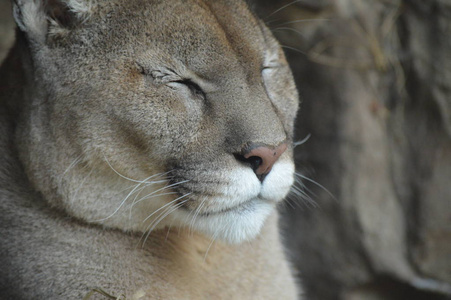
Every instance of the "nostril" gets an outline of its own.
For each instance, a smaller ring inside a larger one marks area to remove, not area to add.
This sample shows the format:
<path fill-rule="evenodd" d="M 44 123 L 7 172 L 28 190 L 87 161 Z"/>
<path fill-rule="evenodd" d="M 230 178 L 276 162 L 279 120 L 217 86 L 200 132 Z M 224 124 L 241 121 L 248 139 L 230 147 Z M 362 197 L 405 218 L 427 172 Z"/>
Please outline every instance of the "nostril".
<path fill-rule="evenodd" d="M 271 170 L 273 165 L 287 148 L 287 143 L 281 143 L 278 147 L 254 144 L 249 144 L 238 154 L 234 154 L 236 159 L 249 165 L 262 183 L 265 177 Z"/>
<path fill-rule="evenodd" d="M 246 159 L 246 160 L 251 166 L 251 167 L 255 173 L 256 172 L 258 168 L 262 165 L 263 161 L 264 160 L 260 157 L 256 156 L 252 156 Z"/>
<path fill-rule="evenodd" d="M 263 163 L 263 159 L 261 157 L 257 156 L 251 156 L 247 158 L 244 155 L 240 154 L 234 154 L 234 155 L 237 160 L 249 165 L 255 173 L 257 170 Z"/>

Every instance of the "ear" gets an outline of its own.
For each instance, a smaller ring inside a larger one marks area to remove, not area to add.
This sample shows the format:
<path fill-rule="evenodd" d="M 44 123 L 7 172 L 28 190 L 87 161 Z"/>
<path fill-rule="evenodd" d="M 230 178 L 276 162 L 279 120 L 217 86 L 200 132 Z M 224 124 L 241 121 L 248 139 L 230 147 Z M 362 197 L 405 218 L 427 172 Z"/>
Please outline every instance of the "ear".
<path fill-rule="evenodd" d="M 43 4 L 41 1 L 27 0 L 14 0 L 12 4 L 13 4 L 13 15 L 17 25 L 19 29 L 27 34 L 29 38 L 37 42 L 41 42 L 45 41 L 45 36 L 47 32 L 48 24 L 45 13 Z"/>
<path fill-rule="evenodd" d="M 35 43 L 45 43 L 48 33 L 62 33 L 75 27 L 90 16 L 93 10 L 93 0 L 12 0 L 13 4 L 13 12 L 14 18 L 20 30 L 27 34 L 28 38 Z"/>

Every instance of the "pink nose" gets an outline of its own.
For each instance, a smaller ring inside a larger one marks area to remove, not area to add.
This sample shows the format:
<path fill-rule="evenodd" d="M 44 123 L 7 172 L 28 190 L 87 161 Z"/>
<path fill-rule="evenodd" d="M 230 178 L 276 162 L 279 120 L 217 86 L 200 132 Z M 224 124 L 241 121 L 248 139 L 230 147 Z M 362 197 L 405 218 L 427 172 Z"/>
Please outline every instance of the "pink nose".
<path fill-rule="evenodd" d="M 270 172 L 274 164 L 282 154 L 286 151 L 287 147 L 287 143 L 283 143 L 276 147 L 266 146 L 260 146 L 252 147 L 252 144 L 246 148 L 250 149 L 243 154 L 245 161 L 249 163 L 257 176 L 262 182 L 266 175 Z"/>

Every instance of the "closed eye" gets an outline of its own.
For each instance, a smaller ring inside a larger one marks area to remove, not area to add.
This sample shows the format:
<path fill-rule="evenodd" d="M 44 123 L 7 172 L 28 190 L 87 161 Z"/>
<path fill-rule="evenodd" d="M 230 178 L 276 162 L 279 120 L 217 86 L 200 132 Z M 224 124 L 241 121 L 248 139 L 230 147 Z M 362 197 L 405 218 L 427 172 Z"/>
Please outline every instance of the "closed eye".
<path fill-rule="evenodd" d="M 188 78 L 184 78 L 178 75 L 173 69 L 165 67 L 150 69 L 137 62 L 136 64 L 139 72 L 142 74 L 151 78 L 155 84 L 161 84 L 169 86 L 173 88 L 178 88 L 173 85 L 182 85 L 188 89 L 193 97 L 200 98 L 203 100 L 206 100 L 206 94 L 202 88 L 196 83 L 192 80 Z"/>
<path fill-rule="evenodd" d="M 281 64 L 277 63 L 272 63 L 274 64 L 267 65 L 262 67 L 261 71 L 270 70 L 279 69 L 285 67 Z"/>
<path fill-rule="evenodd" d="M 182 80 L 172 81 L 176 83 L 182 84 L 189 88 L 189 89 L 193 95 L 194 96 L 199 97 L 205 100 L 206 99 L 206 95 L 205 93 L 199 85 L 191 80 L 192 79 L 180 79 Z"/>

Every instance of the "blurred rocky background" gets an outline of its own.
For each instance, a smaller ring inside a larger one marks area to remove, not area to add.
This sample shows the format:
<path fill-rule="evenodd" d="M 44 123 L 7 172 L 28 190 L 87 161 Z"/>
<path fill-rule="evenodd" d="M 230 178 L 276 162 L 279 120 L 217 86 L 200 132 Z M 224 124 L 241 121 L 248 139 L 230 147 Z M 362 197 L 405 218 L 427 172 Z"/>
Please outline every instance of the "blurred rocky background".
<path fill-rule="evenodd" d="M 451 299 L 451 0 L 302 0 L 298 1 L 254 0 L 255 8 L 283 45 L 296 79 L 302 103 L 297 122 L 298 141 L 309 135 L 308 141 L 296 148 L 297 171 L 310 179 L 303 179 L 304 190 L 316 204 L 298 200 L 299 207 L 286 209 L 287 227 L 285 237 L 309 299 L 388 299 L 429 299 Z"/>
<path fill-rule="evenodd" d="M 280 40 L 293 70 L 301 97 L 302 106 L 297 122 L 297 141 L 307 140 L 296 147 L 296 160 L 300 180 L 284 211 L 284 236 L 295 268 L 303 284 L 308 300 L 428 300 L 451 299 L 451 0 L 250 0 L 252 6 Z M 0 61 L 14 39 L 9 0 L 0 0 Z"/>
<path fill-rule="evenodd" d="M 10 0 L 0 0 L 0 63 L 4 59 L 10 47 L 14 40 L 14 30 L 13 32 L 14 25 L 12 17 L 11 7 L 10 4 Z"/>

